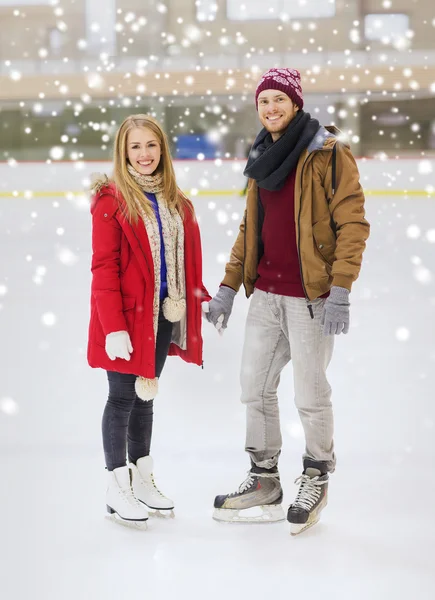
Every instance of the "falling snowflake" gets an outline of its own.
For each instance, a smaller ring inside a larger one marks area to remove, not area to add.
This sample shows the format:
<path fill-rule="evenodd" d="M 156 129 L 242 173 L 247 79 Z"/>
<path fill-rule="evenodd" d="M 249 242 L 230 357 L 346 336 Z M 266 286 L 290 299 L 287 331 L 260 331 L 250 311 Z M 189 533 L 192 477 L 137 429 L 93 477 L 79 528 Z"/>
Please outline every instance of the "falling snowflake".
<path fill-rule="evenodd" d="M 218 210 L 216 214 L 216 217 L 219 224 L 224 225 L 228 223 L 229 218 L 227 213 L 223 210 Z"/>
<path fill-rule="evenodd" d="M 58 260 L 63 264 L 67 266 L 71 266 L 75 265 L 78 261 L 78 256 L 72 252 L 69 248 L 63 247 L 58 250 L 57 255 Z"/>
<path fill-rule="evenodd" d="M 19 408 L 17 402 L 13 399 L 10 397 L 5 397 L 0 399 L 0 410 L 5 414 L 9 416 L 12 416 L 18 413 Z"/>
<path fill-rule="evenodd" d="M 62 147 L 56 146 L 51 148 L 49 154 L 51 159 L 54 160 L 61 160 L 64 156 L 64 150 Z"/>
<path fill-rule="evenodd" d="M 220 264 L 225 264 L 227 263 L 229 258 L 227 253 L 219 253 L 216 258 L 217 263 Z"/>
<path fill-rule="evenodd" d="M 45 326 L 50 327 L 55 325 L 57 321 L 57 318 L 54 313 L 50 312 L 49 312 L 42 314 L 41 321 Z"/>
<path fill-rule="evenodd" d="M 414 276 L 417 281 L 422 284 L 428 284 L 432 282 L 433 277 L 431 271 L 427 268 L 421 265 L 421 266 L 416 267 L 414 271 Z"/>
<path fill-rule="evenodd" d="M 418 166 L 418 170 L 419 174 L 429 174 L 433 172 L 433 169 L 432 162 L 428 160 L 423 160 L 419 162 Z"/>
<path fill-rule="evenodd" d="M 410 330 L 405 327 L 401 327 L 396 330 L 396 339 L 400 341 L 406 341 L 409 339 L 410 335 Z"/>
<path fill-rule="evenodd" d="M 419 238 L 421 234 L 421 230 L 420 229 L 417 225 L 413 224 L 408 227 L 406 232 L 407 236 L 411 239 L 417 239 Z"/>
<path fill-rule="evenodd" d="M 304 439 L 304 432 L 303 428 L 301 424 L 297 422 L 290 422 L 292 423 L 287 424 L 286 429 L 290 436 L 294 439 L 300 440 Z"/>

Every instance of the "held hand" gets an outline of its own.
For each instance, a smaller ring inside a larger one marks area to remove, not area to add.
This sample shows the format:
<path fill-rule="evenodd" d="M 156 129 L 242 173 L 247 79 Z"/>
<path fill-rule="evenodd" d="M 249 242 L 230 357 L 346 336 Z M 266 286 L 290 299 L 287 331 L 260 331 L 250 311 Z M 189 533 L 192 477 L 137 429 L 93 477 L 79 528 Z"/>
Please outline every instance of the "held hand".
<path fill-rule="evenodd" d="M 114 361 L 117 357 L 128 361 L 130 360 L 130 354 L 134 351 L 131 342 L 130 337 L 127 331 L 119 331 L 117 332 L 112 332 L 106 336 L 105 349 L 108 356 L 110 360 Z"/>
<path fill-rule="evenodd" d="M 223 331 L 227 326 L 229 318 L 231 314 L 234 300 L 236 293 L 232 288 L 225 286 L 221 286 L 216 294 L 208 304 L 208 309 L 205 313 L 205 318 L 216 327 L 216 329 Z"/>
<path fill-rule="evenodd" d="M 349 330 L 350 311 L 349 294 L 349 290 L 334 285 L 331 289 L 330 294 L 324 305 L 321 321 L 321 325 L 323 325 L 323 331 L 325 336 L 332 335 L 338 335 L 341 333 L 347 334 Z"/>
<path fill-rule="evenodd" d="M 202 311 L 202 317 L 207 320 L 208 320 L 208 316 L 207 316 L 210 311 L 210 309 L 209 302 L 205 301 L 201 303 Z M 222 336 L 223 334 L 222 324 L 223 322 L 224 316 L 223 314 L 218 317 L 215 327 L 220 335 Z"/>

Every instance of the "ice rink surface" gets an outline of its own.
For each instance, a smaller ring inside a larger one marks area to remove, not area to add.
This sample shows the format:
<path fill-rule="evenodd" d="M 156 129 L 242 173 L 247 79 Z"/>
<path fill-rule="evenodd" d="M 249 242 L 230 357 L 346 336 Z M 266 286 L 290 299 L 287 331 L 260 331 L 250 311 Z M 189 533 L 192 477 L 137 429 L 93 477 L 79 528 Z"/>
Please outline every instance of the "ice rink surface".
<path fill-rule="evenodd" d="M 42 599 L 46 600 L 239 599 L 287 598 L 338 600 L 434 600 L 435 518 L 432 511 L 435 494 L 435 365 L 434 198 L 386 195 L 367 197 L 367 215 L 372 227 L 361 275 L 351 294 L 351 331 L 338 339 L 329 372 L 336 420 L 337 472 L 331 477 L 329 502 L 319 525 L 295 539 L 290 537 L 288 524 L 260 525 L 222 525 L 211 519 L 214 495 L 235 491 L 250 466 L 244 451 L 244 410 L 239 402 L 239 367 L 248 302 L 241 291 L 224 337 L 205 324 L 204 370 L 168 358 L 155 405 L 155 424 L 152 450 L 157 485 L 176 502 L 175 520 L 150 519 L 148 531 L 140 532 L 121 527 L 105 519 L 105 473 L 99 424 L 107 395 L 105 373 L 87 367 L 86 354 L 90 275 L 90 216 L 87 208 L 64 198 L 0 198 L 0 362 L 1 366 L 0 413 L 1 532 L 0 537 L 1 596 L 9 600 Z M 236 195 L 199 195 L 194 199 L 202 233 L 204 256 L 204 281 L 212 296 L 216 291 L 243 212 L 244 200 Z M 280 467 L 287 507 L 297 490 L 292 481 L 300 474 L 303 437 L 294 405 L 291 365 L 281 378 L 280 404 L 284 444 Z"/>

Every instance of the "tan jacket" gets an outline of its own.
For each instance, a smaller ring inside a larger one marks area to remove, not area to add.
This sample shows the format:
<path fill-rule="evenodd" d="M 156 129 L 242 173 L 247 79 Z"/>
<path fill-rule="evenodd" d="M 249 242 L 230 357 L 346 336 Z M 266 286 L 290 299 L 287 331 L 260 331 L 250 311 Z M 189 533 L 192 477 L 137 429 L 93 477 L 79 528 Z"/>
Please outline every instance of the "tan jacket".
<path fill-rule="evenodd" d="M 329 132 L 337 132 L 336 128 L 321 127 L 308 148 L 303 151 L 297 165 L 294 203 L 297 243 L 302 282 L 307 299 L 313 300 L 329 291 L 332 286 L 340 286 L 349 290 L 359 274 L 365 243 L 369 235 L 369 224 L 365 218 L 363 190 L 359 182 L 359 173 L 354 159 L 348 146 L 342 143 L 337 144 L 336 157 L 336 190 L 332 193 L 332 151 L 338 140 Z M 247 298 L 252 294 L 257 276 L 259 238 L 258 207 L 258 190 L 256 181 L 249 180 L 245 214 L 240 226 L 239 234 L 233 247 L 222 284 L 238 291 L 243 282 Z"/>

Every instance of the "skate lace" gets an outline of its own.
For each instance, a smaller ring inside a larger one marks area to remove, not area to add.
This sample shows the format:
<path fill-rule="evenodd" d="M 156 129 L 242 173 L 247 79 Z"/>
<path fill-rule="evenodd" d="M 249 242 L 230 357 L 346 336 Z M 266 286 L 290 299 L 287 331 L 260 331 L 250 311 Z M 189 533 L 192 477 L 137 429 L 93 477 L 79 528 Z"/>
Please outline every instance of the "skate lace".
<path fill-rule="evenodd" d="M 293 506 L 297 505 L 305 510 L 310 511 L 320 497 L 321 487 L 328 481 L 319 481 L 319 476 L 311 478 L 307 475 L 303 474 L 295 480 L 295 484 L 300 484 L 299 490 Z"/>
<path fill-rule="evenodd" d="M 140 504 L 138 500 L 134 494 L 133 490 L 131 486 L 127 487 L 129 488 L 120 488 L 119 490 L 119 494 L 123 497 L 124 501 L 128 503 L 130 505 L 140 506 Z"/>
<path fill-rule="evenodd" d="M 248 476 L 242 483 L 239 487 L 237 492 L 234 492 L 232 495 L 239 493 L 242 493 L 251 487 L 254 482 L 254 478 L 251 472 L 249 470 L 248 475 Z"/>
<path fill-rule="evenodd" d="M 253 473 L 250 471 L 248 471 L 248 476 L 242 483 L 239 487 L 238 490 L 228 495 L 233 496 L 239 494 L 241 494 L 252 486 L 256 477 L 274 478 L 279 477 L 278 473 Z"/>
<path fill-rule="evenodd" d="M 153 487 L 156 493 L 160 495 L 162 497 L 164 497 L 164 495 L 158 488 L 155 482 L 154 476 L 152 472 L 150 475 L 150 479 Z"/>

